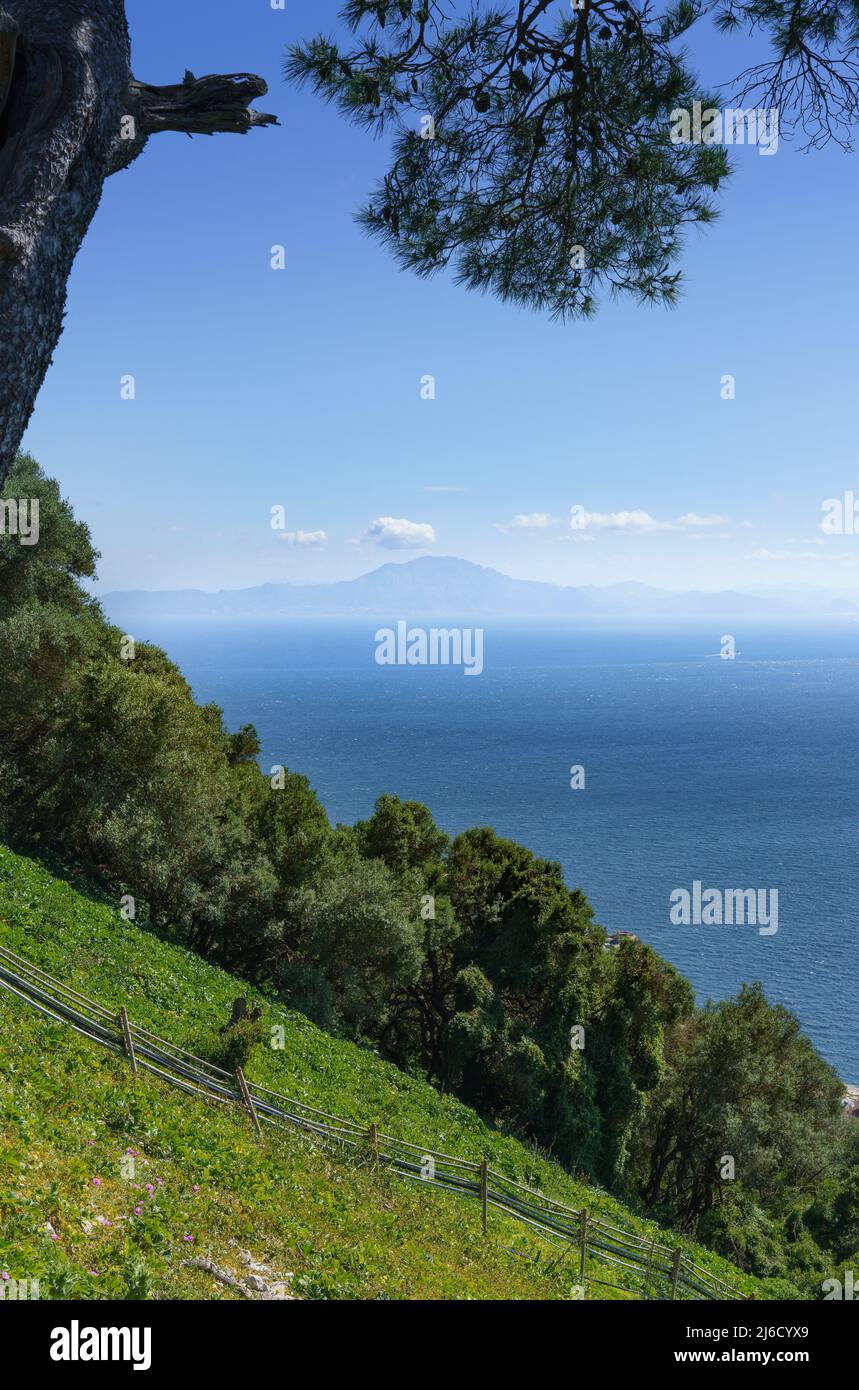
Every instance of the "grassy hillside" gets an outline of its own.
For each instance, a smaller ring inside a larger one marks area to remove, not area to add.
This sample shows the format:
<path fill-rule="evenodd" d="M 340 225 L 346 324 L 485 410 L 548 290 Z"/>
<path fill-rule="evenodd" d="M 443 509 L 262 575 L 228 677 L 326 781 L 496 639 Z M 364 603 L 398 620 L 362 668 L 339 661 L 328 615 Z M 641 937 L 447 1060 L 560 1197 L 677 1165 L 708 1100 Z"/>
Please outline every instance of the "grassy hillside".
<path fill-rule="evenodd" d="M 410 1185 L 364 1161 L 336 1157 L 305 1137 L 269 1131 L 260 1141 L 245 1117 L 182 1094 L 149 1077 L 133 1078 L 126 1063 L 0 992 L 0 1275 L 40 1279 L 42 1298 L 234 1298 L 242 1295 L 186 1261 L 203 1257 L 236 1274 L 246 1271 L 248 1255 L 304 1298 L 567 1298 L 578 1278 L 576 1257 L 562 1260 L 523 1227 L 493 1211 L 488 1238 L 482 1237 L 478 1204 Z M 0 943 L 109 1007 L 126 1006 L 135 1023 L 193 1050 L 198 1038 L 227 1019 L 236 994 L 254 992 L 186 951 L 136 927 L 27 860 L 0 847 Z M 510 1137 L 489 1129 L 466 1107 L 352 1044 L 335 1039 L 277 1003 L 259 996 L 266 1024 L 286 1026 L 286 1050 L 259 1049 L 246 1070 L 253 1079 L 313 1105 L 438 1150 L 477 1160 L 487 1154 L 494 1168 L 640 1235 L 683 1245 L 703 1266 L 761 1298 L 763 1287 L 708 1251 L 667 1235 Z M 588 1298 L 623 1296 L 587 1279 Z M 587 1275 L 612 1282 L 616 1274 L 595 1263 Z M 641 1289 L 635 1275 L 625 1272 L 622 1281 Z"/>

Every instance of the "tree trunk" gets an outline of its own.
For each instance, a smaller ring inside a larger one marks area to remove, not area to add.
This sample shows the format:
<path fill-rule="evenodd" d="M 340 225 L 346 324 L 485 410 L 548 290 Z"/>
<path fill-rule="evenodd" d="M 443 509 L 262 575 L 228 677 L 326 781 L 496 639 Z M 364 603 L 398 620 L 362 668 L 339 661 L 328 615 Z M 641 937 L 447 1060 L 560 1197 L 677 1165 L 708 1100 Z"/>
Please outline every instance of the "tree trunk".
<path fill-rule="evenodd" d="M 276 118 L 249 109 L 249 103 L 268 90 L 261 78 L 246 74 L 195 78 L 190 73 L 176 86 L 152 87 L 132 77 L 129 40 L 123 0 L 0 0 L 0 487 L 13 461 L 62 330 L 68 278 L 76 255 L 99 204 L 105 178 L 130 164 L 141 152 L 150 135 L 166 129 L 192 134 L 245 133 L 257 125 L 277 124 Z"/>

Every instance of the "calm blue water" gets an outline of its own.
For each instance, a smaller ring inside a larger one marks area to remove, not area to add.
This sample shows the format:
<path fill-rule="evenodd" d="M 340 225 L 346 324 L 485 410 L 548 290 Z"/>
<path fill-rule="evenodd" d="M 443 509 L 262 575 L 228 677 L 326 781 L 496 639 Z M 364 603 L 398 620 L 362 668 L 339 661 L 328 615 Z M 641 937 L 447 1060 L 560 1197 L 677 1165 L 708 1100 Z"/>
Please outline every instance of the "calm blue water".
<path fill-rule="evenodd" d="M 194 624 L 161 620 L 134 633 L 160 643 L 180 665 L 200 699 L 219 702 L 231 727 L 253 721 L 261 735 L 264 769 L 279 761 L 308 776 L 335 822 L 365 817 L 382 791 L 426 802 L 448 832 L 483 823 L 562 863 L 569 883 L 583 888 L 607 930 L 630 929 L 655 946 L 692 980 L 701 998 L 730 995 L 745 981 L 763 980 L 770 996 L 796 1011 L 817 1047 L 848 1081 L 859 1081 L 859 914 L 855 892 L 859 831 L 859 625 L 843 622 L 803 631 L 794 624 L 752 630 L 707 623 L 691 628 L 613 629 L 485 626 L 485 672 L 478 679 L 444 668 L 388 668 L 374 664 L 374 621 L 318 626 L 282 623 Z M 670 926 L 669 893 L 697 879 L 706 887 L 779 889 L 779 934 L 762 938 L 753 927 Z M 734 662 L 717 659 L 720 635 L 734 630 L 740 655 Z M 586 766 L 586 790 L 571 791 L 568 771 L 573 763 Z"/>

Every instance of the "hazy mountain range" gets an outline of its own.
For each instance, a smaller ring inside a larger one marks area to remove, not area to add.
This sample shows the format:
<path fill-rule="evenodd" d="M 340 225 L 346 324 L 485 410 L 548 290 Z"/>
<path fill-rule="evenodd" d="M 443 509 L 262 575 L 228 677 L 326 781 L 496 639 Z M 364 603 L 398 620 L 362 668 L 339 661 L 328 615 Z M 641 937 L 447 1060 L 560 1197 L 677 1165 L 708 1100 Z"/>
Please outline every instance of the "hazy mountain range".
<path fill-rule="evenodd" d="M 859 615 L 859 600 L 824 590 L 695 591 L 673 592 L 633 582 L 575 587 L 512 578 L 493 569 L 452 557 L 423 557 L 402 563 L 389 563 L 353 580 L 311 585 L 284 583 L 213 592 L 198 590 L 110 592 L 100 599 L 110 619 L 127 627 L 135 620 L 157 618 L 255 618 L 368 617 L 393 619 L 470 617 L 520 619 L 530 618 L 653 617 L 770 617 Z"/>

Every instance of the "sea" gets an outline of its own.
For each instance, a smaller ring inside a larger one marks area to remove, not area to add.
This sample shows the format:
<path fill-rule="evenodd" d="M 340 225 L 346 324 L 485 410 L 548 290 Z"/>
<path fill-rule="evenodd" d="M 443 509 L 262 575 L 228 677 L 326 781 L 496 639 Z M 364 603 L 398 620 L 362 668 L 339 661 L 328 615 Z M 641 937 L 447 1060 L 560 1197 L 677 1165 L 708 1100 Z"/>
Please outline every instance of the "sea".
<path fill-rule="evenodd" d="M 133 635 L 162 645 L 185 673 L 199 700 L 218 702 L 231 729 L 252 722 L 260 733 L 262 769 L 281 764 L 308 776 L 333 822 L 351 823 L 372 813 L 375 798 L 386 792 L 427 803 L 440 826 L 452 834 L 483 824 L 562 865 L 568 885 L 582 888 L 606 931 L 632 931 L 670 960 L 693 982 L 699 1001 L 725 999 L 747 982 L 762 981 L 769 997 L 794 1011 L 817 1048 L 846 1082 L 859 1083 L 859 624 L 849 619 L 721 625 L 712 621 L 521 623 L 462 619 L 462 625 L 483 630 L 483 671 L 468 677 L 462 667 L 381 665 L 376 661 L 378 621 L 137 619 Z M 671 921 L 672 893 L 702 889 L 778 892 L 778 931 L 766 934 L 756 925 L 706 925 Z M 735 639 L 734 659 L 721 656 L 728 633 Z"/>

